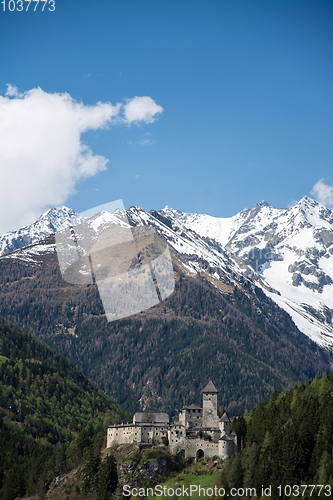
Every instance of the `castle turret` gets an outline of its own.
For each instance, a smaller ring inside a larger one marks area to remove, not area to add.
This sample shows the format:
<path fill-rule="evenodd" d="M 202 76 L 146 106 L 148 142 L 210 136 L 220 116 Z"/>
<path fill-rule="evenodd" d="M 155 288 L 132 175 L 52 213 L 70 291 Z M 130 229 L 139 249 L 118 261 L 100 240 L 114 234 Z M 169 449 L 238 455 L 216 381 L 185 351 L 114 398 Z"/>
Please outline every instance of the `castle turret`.
<path fill-rule="evenodd" d="M 217 398 L 218 392 L 214 385 L 211 379 L 206 386 L 202 391 L 203 397 L 203 406 L 202 427 L 219 429 L 219 418 L 217 412 Z"/>
<path fill-rule="evenodd" d="M 227 413 L 225 411 L 222 417 L 221 416 L 220 425 L 221 435 L 230 435 L 231 431 L 231 423 Z"/>

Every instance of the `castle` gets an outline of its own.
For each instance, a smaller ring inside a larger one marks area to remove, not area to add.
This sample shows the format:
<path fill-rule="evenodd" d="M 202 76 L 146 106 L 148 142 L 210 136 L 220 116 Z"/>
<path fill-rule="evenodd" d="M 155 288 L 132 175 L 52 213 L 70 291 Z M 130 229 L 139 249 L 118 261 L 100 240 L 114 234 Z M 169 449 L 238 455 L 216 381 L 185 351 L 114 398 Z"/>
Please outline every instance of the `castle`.
<path fill-rule="evenodd" d="M 132 424 L 111 425 L 107 428 L 107 448 L 116 445 L 134 443 L 168 444 L 171 453 L 181 453 L 184 457 L 191 456 L 196 459 L 217 456 L 223 459 L 227 458 L 237 451 L 237 435 L 231 431 L 231 423 L 226 411 L 220 419 L 217 413 L 217 397 L 218 393 L 211 379 L 206 387 L 202 390 L 203 398 L 202 408 L 195 405 L 186 406 L 179 411 L 178 421 L 170 423 L 168 414 L 151 412 L 135 413 Z"/>

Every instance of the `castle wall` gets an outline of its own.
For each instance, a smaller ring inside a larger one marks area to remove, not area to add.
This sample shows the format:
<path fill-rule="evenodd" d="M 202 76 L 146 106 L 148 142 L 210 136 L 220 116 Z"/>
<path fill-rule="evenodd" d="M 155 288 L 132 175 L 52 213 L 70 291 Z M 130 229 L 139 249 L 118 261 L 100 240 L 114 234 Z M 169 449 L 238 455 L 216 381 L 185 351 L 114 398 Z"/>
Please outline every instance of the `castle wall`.
<path fill-rule="evenodd" d="M 190 456 L 194 457 L 195 459 L 200 458 L 203 452 L 203 456 L 207 458 L 219 455 L 219 442 L 215 442 L 198 438 L 193 439 L 189 439 L 185 437 L 176 441 L 174 440 L 170 444 L 170 453 L 177 453 L 183 450 L 185 457 Z"/>
<path fill-rule="evenodd" d="M 211 429 L 212 428 L 206 428 L 202 427 L 202 432 L 204 432 L 209 435 L 214 442 L 217 442 L 220 438 L 221 434 L 220 430 L 215 428 Z"/>
<path fill-rule="evenodd" d="M 202 409 L 196 408 L 186 408 L 179 411 L 179 422 L 187 428 L 196 427 L 200 427 L 202 424 Z"/>
<path fill-rule="evenodd" d="M 167 437 L 168 436 L 168 432 L 169 426 L 167 425 L 163 426 L 151 425 L 146 425 L 141 425 L 142 439 L 142 443 L 162 444 L 162 441 L 163 437 Z"/>
<path fill-rule="evenodd" d="M 132 424 L 125 426 L 116 426 L 108 427 L 107 434 L 107 447 L 110 447 L 115 444 L 129 444 L 135 442 L 141 442 L 142 438 L 141 427 Z"/>
<path fill-rule="evenodd" d="M 190 442 L 190 452 L 191 456 L 197 459 L 200 458 L 200 450 L 202 450 L 204 458 L 212 457 L 214 456 L 218 456 L 218 443 L 207 440 L 199 439 L 192 439 L 194 440 L 189 440 Z"/>
<path fill-rule="evenodd" d="M 148 443 L 157 444 L 161 444 L 163 437 L 167 437 L 169 426 L 167 425 L 151 425 L 147 424 L 139 425 L 131 424 L 129 425 L 118 425 L 109 427 L 107 433 L 107 447 L 110 447 L 115 444 Z"/>
<path fill-rule="evenodd" d="M 184 425 L 180 423 L 175 423 L 169 430 L 168 435 L 169 445 L 169 449 L 171 453 L 176 453 L 180 450 L 182 445 L 185 443 L 186 439 L 186 432 L 185 427 Z"/>
<path fill-rule="evenodd" d="M 154 432 L 153 441 L 155 444 L 162 444 L 163 442 L 163 438 L 168 437 L 169 425 L 164 425 L 166 426 L 159 426 L 154 428 Z"/>
<path fill-rule="evenodd" d="M 219 447 L 218 452 L 219 457 L 224 460 L 231 456 L 233 454 L 237 451 L 237 447 L 236 443 L 232 440 L 225 440 L 221 439 L 218 444 Z"/>

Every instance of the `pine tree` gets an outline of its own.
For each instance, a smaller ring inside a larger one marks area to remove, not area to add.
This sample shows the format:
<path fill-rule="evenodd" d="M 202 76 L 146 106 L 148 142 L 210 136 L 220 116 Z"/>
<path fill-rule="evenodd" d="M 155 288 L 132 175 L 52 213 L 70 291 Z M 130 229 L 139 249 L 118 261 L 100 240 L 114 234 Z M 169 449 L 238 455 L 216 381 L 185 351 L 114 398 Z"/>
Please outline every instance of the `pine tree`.
<path fill-rule="evenodd" d="M 117 486 L 118 482 L 117 466 L 116 461 L 113 455 L 108 455 L 105 461 L 100 464 L 97 487 L 97 500 L 107 500 L 110 496 L 110 494 L 114 492 Z"/>
<path fill-rule="evenodd" d="M 98 483 L 99 477 L 99 471 L 101 463 L 101 459 L 99 455 L 95 455 L 91 452 L 89 457 L 85 465 L 82 470 L 83 480 L 83 491 L 87 492 L 96 487 Z"/>
<path fill-rule="evenodd" d="M 18 497 L 20 497 L 25 493 L 25 489 L 24 480 L 22 469 L 19 464 L 15 464 L 14 466 L 5 473 L 5 479 L 3 485 L 3 497 L 2 495 L 3 500 L 13 500 Z"/>

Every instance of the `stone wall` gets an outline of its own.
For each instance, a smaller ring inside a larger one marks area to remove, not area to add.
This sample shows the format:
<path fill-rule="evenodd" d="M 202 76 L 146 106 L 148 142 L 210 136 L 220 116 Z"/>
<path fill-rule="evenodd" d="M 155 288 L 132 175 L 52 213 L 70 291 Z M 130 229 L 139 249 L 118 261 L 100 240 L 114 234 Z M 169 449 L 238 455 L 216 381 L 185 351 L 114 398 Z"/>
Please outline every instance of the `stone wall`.
<path fill-rule="evenodd" d="M 225 440 L 221 439 L 219 442 L 219 449 L 218 454 L 221 459 L 225 460 L 237 451 L 237 447 L 236 443 L 232 440 Z"/>
<path fill-rule="evenodd" d="M 117 425 L 108 427 L 107 434 L 107 447 L 110 447 L 115 444 L 119 444 L 144 443 L 161 444 L 164 437 L 168 436 L 169 425 L 158 425 L 146 424 L 140 425 L 130 424 L 128 425 Z"/>
<path fill-rule="evenodd" d="M 115 444 L 129 444 L 133 442 L 141 442 L 142 438 L 141 427 L 132 424 L 128 425 L 120 425 L 109 427 L 107 431 L 107 447 L 110 447 Z"/>
<path fill-rule="evenodd" d="M 187 428 L 196 427 L 200 427 L 202 424 L 202 409 L 196 408 L 185 408 L 179 411 L 179 422 Z"/>

